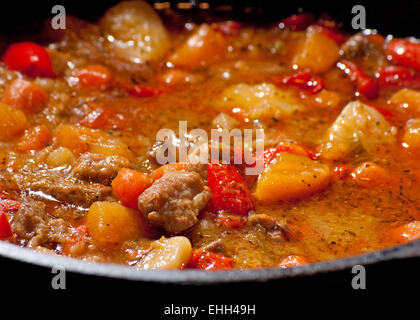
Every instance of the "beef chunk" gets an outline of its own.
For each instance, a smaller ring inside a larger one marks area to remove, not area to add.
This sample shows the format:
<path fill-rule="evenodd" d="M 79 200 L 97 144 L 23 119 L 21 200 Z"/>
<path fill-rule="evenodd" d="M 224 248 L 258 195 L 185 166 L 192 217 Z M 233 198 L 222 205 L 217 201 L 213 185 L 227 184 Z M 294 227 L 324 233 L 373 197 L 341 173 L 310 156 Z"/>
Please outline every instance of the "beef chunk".
<path fill-rule="evenodd" d="M 77 177 L 87 181 L 91 181 L 100 183 L 104 185 L 110 185 L 112 181 L 117 175 L 118 171 L 122 168 L 130 166 L 130 162 L 127 158 L 120 156 L 108 156 L 97 154 L 89 153 L 85 153 L 79 157 L 78 164 L 74 167 L 74 172 Z"/>
<path fill-rule="evenodd" d="M 186 166 L 186 171 L 196 172 L 199 174 L 203 181 L 206 181 L 208 173 L 207 164 L 203 164 L 199 163 L 197 164 L 187 163 Z"/>
<path fill-rule="evenodd" d="M 146 217 L 152 223 L 162 227 L 167 231 L 173 233 L 180 233 L 192 227 L 198 221 L 197 216 L 200 210 L 204 208 L 211 197 L 211 192 L 209 188 L 205 186 L 199 174 L 195 172 L 182 171 L 166 172 L 161 178 L 157 180 L 138 197 L 138 208 Z"/>
<path fill-rule="evenodd" d="M 270 238 L 278 240 L 289 240 L 289 233 L 290 233 L 289 229 L 285 223 L 279 222 L 274 218 L 266 214 L 252 214 L 248 219 L 248 223 L 251 225 L 258 225 L 264 228 Z"/>
<path fill-rule="evenodd" d="M 48 179 L 43 179 L 41 180 L 34 181 L 29 185 L 29 189 L 33 191 L 41 191 L 46 194 L 49 195 L 58 200 L 67 203 L 73 203 L 88 207 L 95 201 L 105 200 L 112 192 L 112 188 L 99 184 L 92 184 L 75 182 L 69 179 L 61 179 L 53 182 Z"/>
<path fill-rule="evenodd" d="M 374 60 L 380 65 L 386 64 L 386 60 L 383 49 L 381 46 L 369 39 L 370 38 L 362 33 L 357 33 L 349 38 L 341 47 L 341 52 L 342 56 L 346 59 L 360 59 L 366 57 L 370 57 Z"/>
<path fill-rule="evenodd" d="M 66 240 L 69 233 L 69 225 L 62 219 L 50 219 L 45 212 L 45 204 L 37 201 L 26 201 L 21 204 L 19 210 L 14 215 L 12 226 L 13 232 L 28 242 L 27 247 L 36 247 L 43 244 L 55 242 L 56 243 L 64 243 Z"/>

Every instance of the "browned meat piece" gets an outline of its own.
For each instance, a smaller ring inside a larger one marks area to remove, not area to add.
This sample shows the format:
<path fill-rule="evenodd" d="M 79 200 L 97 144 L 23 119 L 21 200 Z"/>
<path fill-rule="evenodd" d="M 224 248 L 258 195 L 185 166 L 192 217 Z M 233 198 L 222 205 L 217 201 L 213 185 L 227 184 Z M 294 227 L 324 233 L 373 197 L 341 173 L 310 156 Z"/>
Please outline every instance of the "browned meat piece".
<path fill-rule="evenodd" d="M 179 171 L 165 173 L 161 178 L 157 180 L 138 197 L 138 208 L 146 217 L 152 223 L 162 227 L 167 231 L 173 233 L 180 233 L 192 227 L 198 221 L 197 216 L 200 211 L 204 208 L 211 197 L 211 192 L 209 188 L 205 186 L 199 174 L 195 172 Z"/>
<path fill-rule="evenodd" d="M 349 38 L 341 47 L 341 52 L 342 56 L 346 59 L 358 59 L 366 57 L 370 57 L 374 60 L 380 65 L 385 64 L 386 60 L 384 53 L 383 48 L 379 45 L 370 40 L 368 36 L 367 36 L 362 33 L 357 33 Z"/>
<path fill-rule="evenodd" d="M 207 169 L 207 164 L 203 164 L 199 163 L 197 164 L 187 163 L 186 166 L 186 171 L 197 172 L 203 180 L 204 181 L 206 181 L 208 172 Z"/>
<path fill-rule="evenodd" d="M 112 181 L 117 175 L 118 171 L 122 168 L 130 166 L 130 162 L 127 158 L 120 156 L 108 156 L 97 154 L 89 153 L 85 153 L 80 156 L 78 160 L 78 164 L 74 167 L 74 172 L 77 177 L 84 180 L 96 182 L 100 183 L 104 185 L 110 185 Z"/>
<path fill-rule="evenodd" d="M 279 222 L 274 218 L 266 214 L 252 214 L 248 219 L 248 223 L 252 225 L 259 225 L 263 227 L 271 238 L 278 240 L 288 240 L 289 238 L 290 231 L 286 224 Z"/>
<path fill-rule="evenodd" d="M 208 251 L 223 255 L 226 255 L 226 247 L 224 241 L 221 239 L 219 239 L 214 241 L 202 247 L 201 249 L 205 251 Z"/>
<path fill-rule="evenodd" d="M 14 214 L 12 226 L 13 232 L 28 242 L 27 246 L 34 247 L 47 243 L 55 242 L 56 243 L 64 243 L 66 240 L 69 233 L 69 225 L 62 219 L 49 219 L 45 212 L 45 204 L 41 202 L 33 201 L 22 202 L 18 211 Z"/>
<path fill-rule="evenodd" d="M 85 183 L 76 179 L 71 176 L 64 175 L 51 171 L 45 172 L 41 172 L 30 173 L 23 175 L 14 175 L 13 178 L 16 184 L 20 190 L 25 191 L 38 192 L 40 191 L 46 195 L 65 203 L 72 203 L 88 207 L 95 201 L 105 200 L 112 194 L 112 188 L 101 184 L 93 183 Z"/>

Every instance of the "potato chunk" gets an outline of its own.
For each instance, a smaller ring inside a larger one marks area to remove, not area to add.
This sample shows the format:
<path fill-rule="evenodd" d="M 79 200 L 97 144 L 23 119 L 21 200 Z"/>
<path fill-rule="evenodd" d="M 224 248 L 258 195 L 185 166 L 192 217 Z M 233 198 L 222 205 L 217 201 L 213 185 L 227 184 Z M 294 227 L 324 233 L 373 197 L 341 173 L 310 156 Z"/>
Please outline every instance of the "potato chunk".
<path fill-rule="evenodd" d="M 390 144 L 395 142 L 396 128 L 390 126 L 382 114 L 373 108 L 364 104 L 359 101 L 354 101 L 347 104 L 335 121 L 329 129 L 321 146 L 320 150 L 324 158 L 333 159 L 345 159 L 349 156 L 351 152 L 361 147 L 368 152 L 375 150 L 379 145 L 386 144 Z"/>
<path fill-rule="evenodd" d="M 398 91 L 390 98 L 389 102 L 394 106 L 405 112 L 416 115 L 420 115 L 420 91 L 405 88 Z"/>
<path fill-rule="evenodd" d="M 21 134 L 25 131 L 29 124 L 27 119 L 24 113 L 19 110 L 2 103 L 0 103 L 0 140 L 4 141 L 15 138 Z"/>
<path fill-rule="evenodd" d="M 141 220 L 141 214 L 135 210 L 125 207 L 116 202 L 105 202 L 94 202 L 90 208 L 87 217 L 87 222 L 88 230 L 94 242 L 102 246 L 117 245 L 127 240 L 136 239 L 142 235 L 142 229 L 145 230 L 145 222 Z"/>
<path fill-rule="evenodd" d="M 239 84 L 229 87 L 223 91 L 222 96 L 221 109 L 228 110 L 234 107 L 239 107 L 244 109 L 251 118 L 262 118 L 279 117 L 289 115 L 298 110 L 303 108 L 302 104 L 288 92 L 280 89 L 273 84 L 261 83 L 263 84 L 255 85 Z"/>
<path fill-rule="evenodd" d="M 297 65 L 300 69 L 309 69 L 316 73 L 326 72 L 339 58 L 339 46 L 331 39 L 313 27 L 309 27 L 306 32 L 305 39 L 298 47 L 297 51 L 293 60 L 293 64 Z"/>
<path fill-rule="evenodd" d="M 75 125 L 60 124 L 53 132 L 53 136 L 55 137 L 57 146 L 64 147 L 70 149 L 75 155 L 79 155 L 80 153 L 89 152 L 96 154 L 100 154 L 108 156 L 122 156 L 132 160 L 132 153 L 126 144 L 121 140 L 103 132 L 84 127 L 74 126 Z"/>
<path fill-rule="evenodd" d="M 160 18 L 151 6 L 144 1 L 124 1 L 109 9 L 101 20 L 100 24 L 109 42 L 110 47 L 121 57 L 136 63 L 142 63 L 153 60 L 158 60 L 162 58 L 170 48 L 170 40 L 169 35 Z"/>
<path fill-rule="evenodd" d="M 298 199 L 309 195 L 326 187 L 331 179 L 331 172 L 328 166 L 317 161 L 312 160 L 304 156 L 284 152 L 280 152 L 267 168 L 264 169 L 258 180 L 256 189 L 254 195 L 258 201 L 265 202 L 272 202 L 281 200 Z"/>
<path fill-rule="evenodd" d="M 404 134 L 402 140 L 402 144 L 404 148 L 406 148 L 411 152 L 416 154 L 420 154 L 420 119 L 418 118 L 415 118 L 408 120 L 405 126 L 404 130 Z"/>
<path fill-rule="evenodd" d="M 138 263 L 138 267 L 145 269 L 179 269 L 186 264 L 190 257 L 192 249 L 190 241 L 186 237 L 182 236 L 177 236 L 167 239 L 163 238 L 157 241 L 155 241 L 149 254 Z"/>
<path fill-rule="evenodd" d="M 208 24 L 202 24 L 175 52 L 168 60 L 173 63 L 178 67 L 196 67 L 216 60 L 222 56 L 227 51 L 228 43 L 224 36 L 220 33 L 213 30 Z"/>

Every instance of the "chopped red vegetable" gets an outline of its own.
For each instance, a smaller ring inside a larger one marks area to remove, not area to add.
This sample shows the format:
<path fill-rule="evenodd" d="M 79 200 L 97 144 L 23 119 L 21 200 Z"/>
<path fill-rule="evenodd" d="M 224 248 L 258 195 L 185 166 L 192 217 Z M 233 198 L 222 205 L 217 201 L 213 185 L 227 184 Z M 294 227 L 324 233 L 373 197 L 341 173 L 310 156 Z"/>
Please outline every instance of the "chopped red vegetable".
<path fill-rule="evenodd" d="M 302 147 L 298 145 L 291 144 L 287 146 L 285 146 L 273 147 L 265 149 L 264 152 L 263 156 L 264 158 L 263 163 L 264 161 L 264 167 L 266 167 L 272 162 L 279 152 L 287 152 L 300 155 L 306 156 L 312 159 L 313 160 L 317 159 L 317 154 L 313 151 L 308 148 Z"/>
<path fill-rule="evenodd" d="M 161 94 L 165 92 L 164 90 L 153 88 L 138 85 L 134 85 L 125 88 L 125 91 L 131 95 L 132 95 L 136 97 L 153 97 L 153 96 Z"/>
<path fill-rule="evenodd" d="M 117 177 L 112 181 L 112 187 L 118 198 L 123 205 L 131 208 L 137 209 L 137 201 L 140 194 L 151 185 L 152 182 L 150 177 L 143 173 L 128 168 L 124 168 L 119 170 Z"/>
<path fill-rule="evenodd" d="M 20 204 L 18 201 L 7 199 L 0 199 L 0 212 L 11 214 L 15 213 L 19 208 Z"/>
<path fill-rule="evenodd" d="M 229 214 L 246 216 L 253 207 L 252 196 L 245 181 L 236 169 L 230 165 L 219 163 L 215 164 L 213 163 L 208 165 L 208 185 L 211 190 L 213 195 L 209 203 L 211 209 L 217 212 L 224 212 Z"/>
<path fill-rule="evenodd" d="M 369 106 L 374 108 L 384 116 L 384 117 L 389 119 L 394 117 L 394 116 L 393 112 L 389 110 L 371 102 L 367 101 L 363 101 L 363 103 L 369 105 Z"/>
<path fill-rule="evenodd" d="M 12 234 L 11 228 L 7 218 L 5 214 L 4 213 L 0 211 L 0 240 L 3 240 L 9 238 Z"/>
<path fill-rule="evenodd" d="M 237 35 L 242 28 L 242 24 L 236 21 L 228 20 L 226 21 L 218 22 L 212 24 L 213 29 L 221 33 L 226 36 L 232 36 Z"/>
<path fill-rule="evenodd" d="M 54 73 L 50 57 L 47 51 L 41 46 L 32 42 L 21 42 L 9 46 L 3 58 L 4 62 L 9 69 L 21 72 L 26 75 L 33 78 L 38 77 L 55 78 L 55 73 Z"/>
<path fill-rule="evenodd" d="M 350 77 L 351 81 L 355 83 L 357 87 L 358 92 L 366 98 L 368 99 L 372 99 L 376 98 L 379 94 L 379 86 L 377 82 L 371 78 L 358 66 L 354 63 L 350 61 L 346 60 L 341 60 L 337 65 L 340 69 L 344 71 Z"/>
<path fill-rule="evenodd" d="M 281 24 L 280 22 L 280 27 L 286 27 L 291 30 L 294 31 L 303 31 L 313 23 L 315 19 L 315 16 L 309 13 L 299 13 L 301 14 L 296 14 L 286 18 L 282 20 Z"/>
<path fill-rule="evenodd" d="M 350 166 L 346 164 L 342 164 L 335 166 L 333 169 L 334 177 L 338 180 L 346 178 L 350 173 Z"/>
<path fill-rule="evenodd" d="M 217 219 L 221 225 L 227 228 L 236 229 L 234 228 L 239 228 L 245 225 L 247 221 L 246 217 L 234 215 L 219 214 L 217 218 Z"/>
<path fill-rule="evenodd" d="M 340 28 L 339 24 L 327 14 L 325 13 L 321 15 L 321 16 L 318 20 L 314 25 L 315 29 L 316 29 L 334 41 L 339 45 L 343 44 L 349 38 L 348 34 L 338 29 Z"/>
<path fill-rule="evenodd" d="M 309 94 L 315 94 L 319 92 L 324 89 L 325 83 L 323 79 L 308 72 L 302 72 L 289 76 L 282 76 L 275 79 L 274 82 L 277 85 L 291 85 L 303 90 Z"/>
<path fill-rule="evenodd" d="M 187 264 L 186 268 L 191 268 L 205 270 L 224 270 L 233 268 L 233 263 L 232 259 L 209 251 L 199 250 L 195 250 L 192 254 Z"/>
<path fill-rule="evenodd" d="M 420 89 L 420 75 L 413 70 L 412 69 L 400 66 L 388 66 L 382 68 L 378 73 L 378 79 L 380 86 L 386 87 L 389 86 L 402 87 L 416 89 Z"/>
<path fill-rule="evenodd" d="M 394 63 L 398 64 L 403 66 L 412 68 L 420 72 L 420 42 L 416 40 L 410 39 L 394 39 L 389 41 L 387 47 L 387 53 L 391 58 Z"/>

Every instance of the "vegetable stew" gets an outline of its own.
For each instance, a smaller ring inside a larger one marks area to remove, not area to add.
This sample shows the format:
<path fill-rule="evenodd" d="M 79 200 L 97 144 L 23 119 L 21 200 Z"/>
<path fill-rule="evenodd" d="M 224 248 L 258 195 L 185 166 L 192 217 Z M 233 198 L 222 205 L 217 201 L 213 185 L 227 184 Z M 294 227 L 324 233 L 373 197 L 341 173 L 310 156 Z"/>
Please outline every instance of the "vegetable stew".
<path fill-rule="evenodd" d="M 54 30 L 47 21 L 39 44 L 31 41 L 8 43 L 0 64 L 0 240 L 39 251 L 91 261 L 125 264 L 140 269 L 184 269 L 225 270 L 235 268 L 289 267 L 361 254 L 420 239 L 420 42 L 413 38 L 384 37 L 373 29 L 349 35 L 327 14 L 317 17 L 309 13 L 301 13 L 285 18 L 274 25 L 257 25 L 232 21 L 212 21 L 196 25 L 171 9 L 156 11 L 144 1 L 126 1 L 113 6 L 95 23 L 68 16 L 66 29 Z M 259 151 L 254 141 L 238 151 L 232 132 L 263 132 L 263 150 Z M 193 154 L 203 146 L 213 155 L 211 160 L 196 163 L 181 153 L 183 145 Z M 233 139 L 219 141 L 213 137 L 212 132 L 230 132 Z M 212 138 L 205 143 L 191 133 L 200 129 Z M 251 162 L 229 161 L 248 152 L 253 156 Z M 257 162 L 262 166 L 258 173 L 248 174 Z M 174 133 L 161 139 L 161 128 Z M 180 129 L 185 122 L 191 131 L 186 134 Z M 162 163 L 161 159 L 171 155 L 174 161 Z"/>

